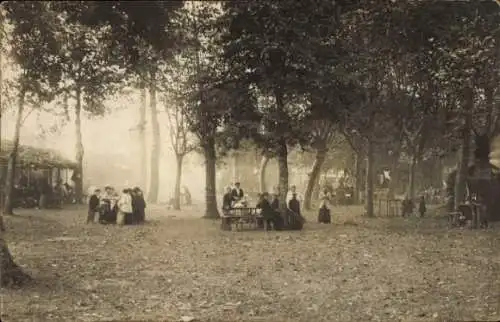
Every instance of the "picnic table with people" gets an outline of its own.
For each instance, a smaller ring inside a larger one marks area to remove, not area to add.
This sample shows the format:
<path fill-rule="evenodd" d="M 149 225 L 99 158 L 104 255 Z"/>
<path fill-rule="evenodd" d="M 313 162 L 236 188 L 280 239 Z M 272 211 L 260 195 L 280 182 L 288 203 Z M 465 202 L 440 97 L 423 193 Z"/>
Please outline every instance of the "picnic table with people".
<path fill-rule="evenodd" d="M 302 229 L 304 221 L 301 212 L 301 206 L 299 194 L 296 191 L 296 187 L 292 186 L 290 191 L 287 195 L 287 207 L 284 215 L 280 212 L 279 195 L 277 192 L 273 193 L 264 192 L 258 195 L 258 199 L 254 206 L 250 206 L 251 200 L 247 198 L 240 186 L 240 182 L 236 182 L 233 188 L 229 186 L 225 188 L 225 193 L 223 196 L 221 226 L 222 230 L 231 230 L 234 224 L 238 230 L 246 224 L 251 228 L 268 230 L 272 229 L 276 230 L 291 229 L 298 230 Z"/>

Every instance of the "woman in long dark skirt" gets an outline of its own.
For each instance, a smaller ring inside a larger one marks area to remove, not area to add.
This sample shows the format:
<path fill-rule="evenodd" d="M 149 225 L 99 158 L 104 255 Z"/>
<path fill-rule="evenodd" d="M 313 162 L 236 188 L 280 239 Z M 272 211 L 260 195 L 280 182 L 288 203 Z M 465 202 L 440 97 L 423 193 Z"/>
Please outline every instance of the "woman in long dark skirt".
<path fill-rule="evenodd" d="M 133 188 L 132 202 L 134 213 L 133 219 L 134 217 L 134 223 L 139 224 L 141 224 L 145 222 L 145 213 L 146 203 L 143 194 L 142 190 L 138 187 Z"/>

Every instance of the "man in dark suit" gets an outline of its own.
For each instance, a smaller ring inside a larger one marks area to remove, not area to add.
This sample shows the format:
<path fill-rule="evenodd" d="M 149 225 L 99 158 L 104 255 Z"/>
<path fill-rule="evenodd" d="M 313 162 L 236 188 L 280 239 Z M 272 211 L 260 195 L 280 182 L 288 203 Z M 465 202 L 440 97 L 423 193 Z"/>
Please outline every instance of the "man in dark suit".
<path fill-rule="evenodd" d="M 232 209 L 233 201 L 233 196 L 232 191 L 230 187 L 226 187 L 226 192 L 223 197 L 222 208 L 224 214 L 230 213 L 228 212 Z"/>
<path fill-rule="evenodd" d="M 232 190 L 232 194 L 233 200 L 234 201 L 236 202 L 241 200 L 244 196 L 244 192 L 243 191 L 240 187 L 240 183 L 236 181 L 235 186 Z"/>
<path fill-rule="evenodd" d="M 269 228 L 269 224 L 273 224 L 272 225 L 275 230 L 281 230 L 283 227 L 283 220 L 279 212 L 273 209 L 269 201 L 269 194 L 266 192 L 264 192 L 261 197 L 261 199 L 257 207 L 261 209 L 261 213 L 263 217 L 267 222 Z"/>

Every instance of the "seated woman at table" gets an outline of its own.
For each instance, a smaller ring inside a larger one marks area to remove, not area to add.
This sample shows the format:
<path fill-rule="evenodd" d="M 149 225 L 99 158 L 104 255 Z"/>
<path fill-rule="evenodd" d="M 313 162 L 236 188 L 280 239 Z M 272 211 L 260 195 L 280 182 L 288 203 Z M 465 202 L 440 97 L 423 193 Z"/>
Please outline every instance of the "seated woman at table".
<path fill-rule="evenodd" d="M 243 197 L 237 201 L 236 200 L 233 204 L 233 208 L 244 208 L 248 207 L 248 201 L 245 195 L 244 197 Z"/>
<path fill-rule="evenodd" d="M 242 200 L 244 196 L 244 193 L 240 186 L 240 184 L 241 183 L 237 182 L 234 184 L 234 188 L 232 189 L 232 193 L 233 201 L 237 202 L 238 201 Z"/>
<path fill-rule="evenodd" d="M 225 215 L 229 213 L 229 212 L 233 207 L 232 202 L 233 204 L 233 198 L 232 191 L 231 187 L 226 187 L 226 192 L 223 197 L 222 206 L 222 210 Z"/>

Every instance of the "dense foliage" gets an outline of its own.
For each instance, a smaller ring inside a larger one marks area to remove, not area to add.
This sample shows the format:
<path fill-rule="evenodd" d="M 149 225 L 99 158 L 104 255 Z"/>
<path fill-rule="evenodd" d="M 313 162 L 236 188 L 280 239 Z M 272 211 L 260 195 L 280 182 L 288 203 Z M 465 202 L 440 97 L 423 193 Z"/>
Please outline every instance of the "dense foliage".
<path fill-rule="evenodd" d="M 20 69 L 26 95 L 35 95 L 49 101 L 58 96 L 80 90 L 82 109 L 99 114 L 105 110 L 104 99 L 126 85 L 149 89 L 152 110 L 156 115 L 156 95 L 169 98 L 169 104 L 179 112 L 207 160 L 207 203 L 212 204 L 206 215 L 216 217 L 215 167 L 218 156 L 239 147 L 241 140 L 253 140 L 266 157 L 276 157 L 280 165 L 280 187 L 283 199 L 288 186 L 288 153 L 296 147 L 316 153 L 311 172 L 311 191 L 325 161 L 338 144 L 340 135 L 350 145 L 358 161 L 368 159 L 366 170 L 357 169 L 358 177 L 364 172 L 368 195 L 373 194 L 372 180 L 379 168 L 390 168 L 396 178 L 403 164 L 410 168 L 398 178 L 408 181 L 407 193 L 414 195 L 414 178 L 421 162 L 431 162 L 460 151 L 458 165 L 467 163 L 472 132 L 485 133 L 490 139 L 500 131 L 499 95 L 500 11 L 495 1 L 379 1 L 369 0 L 347 1 L 265 1 L 243 2 L 192 2 L 170 1 L 124 2 L 115 1 L 99 2 L 10 3 L 6 4 L 6 21 L 10 26 L 11 53 Z M 151 166 L 158 167 L 160 129 L 157 118 L 152 123 L 155 140 Z M 81 164 L 83 148 L 78 158 Z"/>

